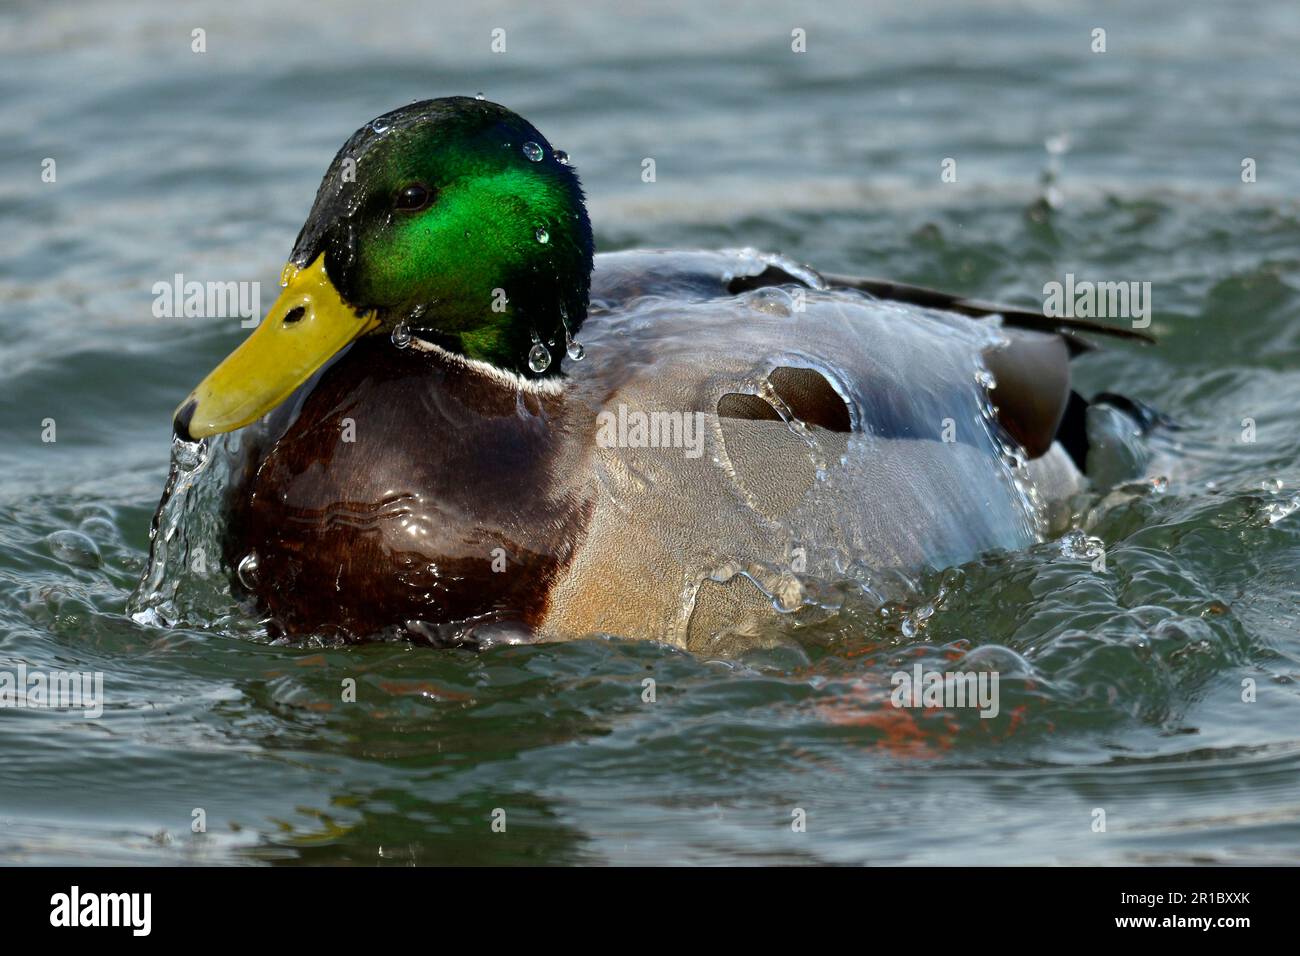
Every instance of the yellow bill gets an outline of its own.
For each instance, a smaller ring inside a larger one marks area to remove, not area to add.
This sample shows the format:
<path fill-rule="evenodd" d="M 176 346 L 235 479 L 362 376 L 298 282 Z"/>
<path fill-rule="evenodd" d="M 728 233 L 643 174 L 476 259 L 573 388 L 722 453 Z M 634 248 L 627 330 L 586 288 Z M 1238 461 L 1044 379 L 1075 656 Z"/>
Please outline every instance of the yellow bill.
<path fill-rule="evenodd" d="M 323 253 L 307 268 L 286 267 L 287 284 L 257 329 L 196 387 L 174 414 L 174 432 L 183 439 L 194 440 L 243 427 L 275 408 L 341 349 L 379 324 L 373 312 L 358 312 L 343 300 L 326 273 Z"/>

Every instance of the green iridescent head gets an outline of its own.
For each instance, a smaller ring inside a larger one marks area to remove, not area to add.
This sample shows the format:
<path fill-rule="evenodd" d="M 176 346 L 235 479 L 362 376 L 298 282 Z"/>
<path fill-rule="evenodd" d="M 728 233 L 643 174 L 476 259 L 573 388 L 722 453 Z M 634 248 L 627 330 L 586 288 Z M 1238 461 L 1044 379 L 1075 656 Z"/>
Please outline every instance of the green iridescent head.
<path fill-rule="evenodd" d="M 279 404 L 337 352 L 361 335 L 390 333 L 400 325 L 448 350 L 527 377 L 560 375 L 568 336 L 577 332 L 586 315 L 593 256 L 592 234 L 579 181 L 567 162 L 531 124 L 502 106 L 466 96 L 417 102 L 371 121 L 348 140 L 328 169 L 283 275 L 283 291 L 255 332 L 181 403 L 174 417 L 176 434 L 191 440 L 243 427 Z"/>
<path fill-rule="evenodd" d="M 291 261 L 304 269 L 323 253 L 326 270 L 345 302 L 362 311 L 374 310 L 385 329 L 401 322 L 448 349 L 527 376 L 558 374 L 564 354 L 565 328 L 576 333 L 586 314 L 593 249 L 591 230 L 579 181 L 571 166 L 530 123 L 500 105 L 466 96 L 418 102 L 378 117 L 356 132 L 340 150 L 324 177 L 313 208 L 295 244 Z M 549 348 L 553 362 L 539 373 L 527 359 L 535 340 L 559 345 Z"/>

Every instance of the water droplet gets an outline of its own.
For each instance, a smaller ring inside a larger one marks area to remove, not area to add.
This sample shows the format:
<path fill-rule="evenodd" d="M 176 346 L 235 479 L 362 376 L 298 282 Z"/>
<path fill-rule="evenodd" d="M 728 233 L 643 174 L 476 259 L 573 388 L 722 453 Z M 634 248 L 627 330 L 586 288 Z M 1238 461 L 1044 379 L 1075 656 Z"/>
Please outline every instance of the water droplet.
<path fill-rule="evenodd" d="M 958 568 L 951 568 L 944 572 L 941 579 L 939 591 L 940 596 L 944 601 L 954 591 L 963 588 L 965 581 L 965 572 Z"/>
<path fill-rule="evenodd" d="M 991 372 L 986 369 L 978 369 L 975 378 L 976 383 L 986 389 L 995 389 L 998 385 L 995 377 Z"/>
<path fill-rule="evenodd" d="M 924 604 L 915 608 L 902 619 L 900 628 L 903 635 L 910 640 L 918 637 L 936 611 L 932 604 Z"/>
<path fill-rule="evenodd" d="M 560 311 L 560 319 L 564 333 L 566 354 L 574 361 L 581 361 L 585 356 L 585 350 L 583 346 L 574 340 L 568 322 L 567 309 L 562 305 Z"/>
<path fill-rule="evenodd" d="M 906 607 L 895 601 L 888 601 L 879 606 L 877 613 L 882 623 L 888 624 L 901 618 L 907 611 Z"/>
<path fill-rule="evenodd" d="M 1104 553 L 1105 549 L 1105 544 L 1103 540 L 1097 537 L 1089 535 L 1081 529 L 1072 529 L 1060 538 L 1058 547 L 1063 558 L 1075 560 L 1084 560 L 1091 561 Z"/>
<path fill-rule="evenodd" d="M 538 242 L 544 244 L 549 243 L 549 234 L 545 228 L 541 227 L 537 227 L 535 231 L 535 237 Z"/>
<path fill-rule="evenodd" d="M 258 585 L 258 578 L 259 562 L 256 552 L 250 552 L 239 561 L 236 571 L 238 579 L 245 588 L 251 591 L 256 589 Z"/>
<path fill-rule="evenodd" d="M 97 545 L 91 538 L 81 532 L 69 530 L 60 530 L 49 534 L 46 539 L 52 555 L 61 562 L 82 568 L 98 568 L 101 563 L 101 556 Z"/>
<path fill-rule="evenodd" d="M 1063 155 L 1069 150 L 1071 143 L 1068 133 L 1062 132 L 1046 138 L 1044 143 L 1045 149 L 1050 155 L 1057 156 Z"/>
<path fill-rule="evenodd" d="M 528 358 L 529 367 L 533 372 L 538 373 L 544 372 L 550 366 L 552 357 L 546 346 L 539 341 L 535 341 L 529 353 Z"/>
<path fill-rule="evenodd" d="M 755 311 L 778 317 L 788 317 L 792 314 L 793 298 L 786 290 L 778 287 L 766 287 L 755 290 L 750 295 L 749 301 Z"/>
<path fill-rule="evenodd" d="M 479 92 L 475 94 L 475 99 L 481 101 L 485 100 L 485 96 L 483 92 Z"/>
<path fill-rule="evenodd" d="M 404 349 L 409 346 L 412 338 L 410 330 L 404 321 L 398 323 L 394 328 L 391 334 L 391 340 L 393 345 L 400 349 Z"/>
<path fill-rule="evenodd" d="M 98 515 L 94 515 L 83 520 L 79 523 L 78 530 L 94 538 L 105 540 L 113 540 L 117 535 L 116 525 L 109 519 Z"/>
<path fill-rule="evenodd" d="M 348 270 L 355 261 L 357 243 L 354 225 L 349 221 L 346 231 L 341 259 L 341 267 Z"/>
<path fill-rule="evenodd" d="M 544 150 L 537 143 L 529 141 L 524 143 L 522 147 L 523 154 L 532 162 L 540 162 L 544 157 Z"/>
<path fill-rule="evenodd" d="M 389 128 L 387 122 L 379 119 L 370 122 L 370 127 L 373 132 L 377 134 L 384 134 Z"/>
<path fill-rule="evenodd" d="M 347 194 L 344 203 L 344 216 L 349 219 L 355 216 L 359 211 L 364 198 L 363 192 L 355 187 L 355 183 L 349 182 L 343 182 L 339 188 Z"/>
<path fill-rule="evenodd" d="M 555 159 L 559 164 L 567 166 L 571 165 L 569 156 L 565 150 L 554 150 L 553 154 Z"/>
<path fill-rule="evenodd" d="M 297 274 L 300 270 L 298 266 L 294 263 L 290 262 L 283 267 L 280 277 L 280 287 L 286 287 L 289 283 Z"/>

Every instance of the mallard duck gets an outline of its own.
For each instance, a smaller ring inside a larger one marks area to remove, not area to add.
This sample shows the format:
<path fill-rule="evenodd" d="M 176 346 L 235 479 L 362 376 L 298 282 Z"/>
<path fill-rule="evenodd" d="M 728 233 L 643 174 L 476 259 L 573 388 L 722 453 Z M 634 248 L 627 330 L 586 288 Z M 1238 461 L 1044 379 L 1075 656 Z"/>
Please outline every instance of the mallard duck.
<path fill-rule="evenodd" d="M 173 419 L 178 442 L 246 429 L 226 508 L 226 561 L 257 572 L 231 576 L 277 636 L 332 635 L 350 640 L 399 633 L 437 644 L 515 635 L 558 640 L 597 633 L 658 640 L 700 652 L 760 640 L 771 618 L 802 604 L 809 580 L 852 580 L 885 598 L 898 573 L 961 563 L 993 549 L 1019 549 L 1051 533 L 1053 507 L 1084 486 L 1088 404 L 1070 386 L 1069 359 L 1087 345 L 1078 332 L 1135 333 L 988 305 L 896 283 L 824 275 L 775 255 L 754 252 L 631 251 L 596 256 L 583 191 L 569 159 L 521 116 L 483 99 L 454 97 L 414 103 L 370 121 L 347 140 L 328 169 L 282 276 L 283 290 L 257 329 L 181 403 Z"/>

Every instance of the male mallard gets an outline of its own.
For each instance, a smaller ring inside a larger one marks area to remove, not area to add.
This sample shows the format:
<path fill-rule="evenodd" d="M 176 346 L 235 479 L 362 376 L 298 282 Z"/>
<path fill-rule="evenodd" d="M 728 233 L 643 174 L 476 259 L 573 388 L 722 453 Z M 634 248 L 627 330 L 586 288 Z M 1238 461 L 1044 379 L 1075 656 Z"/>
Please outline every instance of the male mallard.
<path fill-rule="evenodd" d="M 568 159 L 523 118 L 491 102 L 459 97 L 419 102 L 376 118 L 349 138 L 328 170 L 283 275 L 284 289 L 260 326 L 181 403 L 173 422 L 178 438 L 191 441 L 249 426 L 227 506 L 226 561 L 258 568 L 241 583 L 276 634 L 363 637 L 400 631 L 437 642 L 468 640 L 513 629 L 555 639 L 605 632 L 707 650 L 762 634 L 764 621 L 800 602 L 804 580 L 853 578 L 885 595 L 893 569 L 939 567 L 1039 540 L 1049 526 L 1049 506 L 1081 488 L 1087 404 L 1071 391 L 1068 358 L 1084 346 L 1072 333 L 1092 323 L 1059 321 L 888 283 L 825 277 L 775 256 L 748 252 L 624 252 L 596 257 L 582 190 Z"/>

